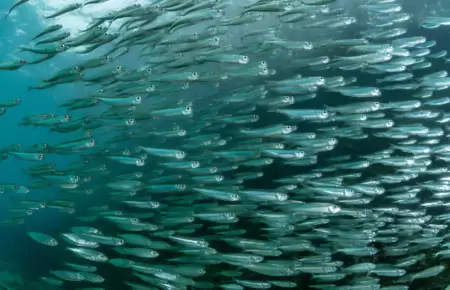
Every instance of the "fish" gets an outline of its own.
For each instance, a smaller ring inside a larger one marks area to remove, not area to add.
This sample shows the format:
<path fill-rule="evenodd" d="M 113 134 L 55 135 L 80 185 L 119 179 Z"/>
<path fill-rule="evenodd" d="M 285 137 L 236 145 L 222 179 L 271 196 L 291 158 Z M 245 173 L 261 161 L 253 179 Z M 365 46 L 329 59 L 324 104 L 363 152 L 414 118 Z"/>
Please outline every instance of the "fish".
<path fill-rule="evenodd" d="M 0 222 L 5 237 L 29 238 L 29 258 L 50 260 L 29 274 L 21 288 L 32 289 L 51 287 L 94 289 L 118 288 L 147 289 L 267 289 L 271 288 L 334 289 L 443 289 L 448 286 L 446 259 L 450 257 L 448 234 L 450 185 L 448 171 L 450 159 L 448 98 L 446 94 L 450 81 L 446 67 L 445 28 L 450 24 L 445 1 L 368 0 L 359 3 L 340 0 L 265 0 L 237 2 L 233 0 L 163 0 L 113 4 L 106 0 L 60 4 L 36 17 L 34 24 L 19 26 L 28 37 L 11 38 L 0 66 L 5 84 L 0 109 L 4 130 L 0 152 L 0 166 L 4 166 L 0 190 L 4 212 Z M 84 17 L 76 29 L 66 19 Z M 9 247 L 11 258 L 22 247 Z M 28 1 L 14 3 L 10 12 Z M 20 14 L 16 23 L 29 23 Z"/>
<path fill-rule="evenodd" d="M 9 10 L 5 16 L 4 19 L 6 19 L 11 13 L 14 9 L 30 1 L 28 0 L 18 0 L 17 2 L 13 4 L 13 5 Z"/>

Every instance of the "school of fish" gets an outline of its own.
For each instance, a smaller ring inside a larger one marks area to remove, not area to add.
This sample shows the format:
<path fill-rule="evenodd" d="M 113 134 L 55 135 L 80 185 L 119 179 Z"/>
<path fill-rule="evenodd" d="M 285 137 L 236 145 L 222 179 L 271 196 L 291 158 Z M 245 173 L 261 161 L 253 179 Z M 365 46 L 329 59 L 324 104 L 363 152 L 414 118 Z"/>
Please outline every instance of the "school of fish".
<path fill-rule="evenodd" d="M 67 251 L 59 266 L 38 279 L 49 287 L 90 290 L 113 289 L 151 290 L 214 289 L 234 290 L 249 289 L 403 290 L 408 289 L 450 289 L 446 260 L 450 259 L 450 169 L 450 125 L 449 98 L 450 77 L 445 69 L 448 52 L 426 36 L 426 31 L 448 29 L 450 18 L 431 14 L 419 18 L 407 12 L 401 0 L 368 0 L 355 7 L 339 7 L 345 0 L 260 0 L 236 9 L 235 0 L 150 0 L 144 5 L 136 4 L 95 17 L 79 35 L 71 35 L 62 24 L 52 24 L 19 48 L 20 59 L 0 62 L 0 70 L 16 70 L 50 60 L 60 54 L 84 55 L 84 61 L 43 77 L 40 83 L 28 84 L 30 92 L 75 83 L 88 89 L 90 93 L 59 103 L 68 113 L 23 116 L 21 126 L 47 127 L 49 132 L 66 136 L 66 141 L 56 144 L 36 144 L 27 149 L 16 143 L 1 150 L 0 159 L 16 158 L 30 162 L 24 170 L 34 181 L 29 184 L 0 184 L 0 192 L 13 194 L 14 207 L 9 209 L 11 218 L 0 223 L 12 226 L 24 224 L 32 213 L 50 208 L 73 217 L 72 227 L 56 236 L 43 232 L 27 232 L 28 236 L 43 247 L 64 247 Z M 84 3 L 70 4 L 44 18 L 53 19 L 109 0 L 88 0 Z M 33 199 L 33 191 L 58 188 L 59 199 L 43 200 Z M 47 155 L 70 155 L 76 160 L 64 167 L 45 161 Z M 0 115 L 28 101 L 24 99 L 0 99 Z M 24 9 L 29 0 L 19 0 L 6 12 L 5 22 L 14 10 Z M 113 288 L 104 286 L 112 272 L 123 280 Z M 137 56 L 142 66 L 134 68 L 122 60 L 129 55 Z M 275 25 L 257 26 L 267 20 Z M 104 203 L 88 203 L 94 197 Z"/>

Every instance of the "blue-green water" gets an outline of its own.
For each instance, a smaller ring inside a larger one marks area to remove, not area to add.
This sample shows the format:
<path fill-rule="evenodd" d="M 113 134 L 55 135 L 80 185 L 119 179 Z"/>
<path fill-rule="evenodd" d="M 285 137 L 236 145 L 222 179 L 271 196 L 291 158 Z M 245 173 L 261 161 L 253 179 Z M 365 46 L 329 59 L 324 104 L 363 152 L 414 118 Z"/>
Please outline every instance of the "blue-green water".
<path fill-rule="evenodd" d="M 276 74 L 267 78 L 254 78 L 230 79 L 222 81 L 193 82 L 188 90 L 164 96 L 157 93 L 143 94 L 149 102 L 166 97 L 171 108 L 191 100 L 200 113 L 194 113 L 193 121 L 161 118 L 137 122 L 140 130 L 147 132 L 157 129 L 168 130 L 172 124 L 189 127 L 194 127 L 203 122 L 215 121 L 239 110 L 254 106 L 256 102 L 244 102 L 240 105 L 217 101 L 230 95 L 233 90 L 242 90 L 249 84 L 264 85 L 266 80 L 277 81 L 291 78 L 295 75 L 331 77 L 357 77 L 357 86 L 373 86 L 378 75 L 359 71 L 340 71 L 336 68 L 315 71 L 304 67 L 296 67 L 295 60 L 320 55 L 333 57 L 347 55 L 346 48 L 335 47 L 298 53 L 272 48 L 260 51 L 251 48 L 253 44 L 261 45 L 271 39 L 256 40 L 240 47 L 238 43 L 239 36 L 254 29 L 276 28 L 279 37 L 296 41 L 310 40 L 314 44 L 335 38 L 344 39 L 359 38 L 361 30 L 368 29 L 365 23 L 370 17 L 356 6 L 366 1 L 337 1 L 328 5 L 335 8 L 342 7 L 359 20 L 355 25 L 335 30 L 303 28 L 303 23 L 286 24 L 282 27 L 272 12 L 267 13 L 265 22 L 235 27 L 226 32 L 224 45 L 230 44 L 238 47 L 236 52 L 245 51 L 251 62 L 266 61 Z M 89 159 L 96 165 L 106 164 L 111 171 L 111 175 L 92 174 L 82 169 L 77 173 L 91 177 L 95 195 L 75 197 L 75 213 L 71 215 L 49 208 L 37 211 L 25 218 L 24 225 L 0 225 L 0 269 L 21 275 L 23 279 L 31 283 L 43 276 L 49 276 L 49 270 L 63 269 L 63 261 L 87 262 L 73 256 L 67 249 L 64 240 L 55 248 L 36 243 L 26 232 L 42 232 L 58 239 L 73 226 L 87 225 L 100 229 L 106 234 L 115 236 L 121 232 L 112 224 L 100 219 L 90 223 L 82 222 L 76 218 L 92 214 L 87 207 L 109 204 L 111 210 L 119 210 L 131 215 L 133 210 L 110 198 L 105 183 L 120 174 L 137 170 L 108 160 L 104 157 L 112 151 L 126 148 L 132 150 L 139 146 L 173 148 L 180 148 L 190 142 L 183 139 L 164 142 L 161 138 L 151 137 L 116 142 L 112 137 L 122 129 L 104 125 L 107 134 L 93 133 L 98 146 L 92 151 L 69 154 L 46 154 L 45 163 L 56 163 L 59 169 L 66 168 L 72 162 Z M 21 104 L 9 109 L 0 119 L 0 148 L 20 143 L 23 149 L 39 143 L 55 144 L 78 138 L 79 134 L 59 134 L 46 127 L 19 125 L 25 116 L 40 114 L 66 114 L 67 110 L 59 106 L 67 100 L 88 96 L 98 89 L 82 81 L 42 90 L 29 90 L 29 86 L 36 85 L 44 78 L 62 68 L 73 66 L 88 58 L 101 55 L 116 44 L 112 43 L 93 53 L 81 55 L 69 50 L 48 61 L 35 65 L 27 65 L 15 71 L 0 71 L 0 101 L 15 98 L 21 98 Z M 338 138 L 339 144 L 333 150 L 319 153 L 319 164 L 305 167 L 287 166 L 283 160 L 278 160 L 270 166 L 253 170 L 244 167 L 231 173 L 224 173 L 225 180 L 234 180 L 238 174 L 255 171 L 263 172 L 263 178 L 243 182 L 244 189 L 275 190 L 279 184 L 274 181 L 297 174 L 307 174 L 333 165 L 330 158 L 351 153 L 353 159 L 388 148 L 393 141 L 373 137 L 371 130 L 366 130 L 368 137 L 359 139 Z M 23 5 L 9 18 L 1 21 L 0 59 L 35 58 L 33 54 L 18 51 L 19 45 L 29 45 L 31 37 L 40 32 L 49 23 L 37 14 L 33 5 Z M 448 33 L 447 26 L 432 30 L 419 27 L 423 18 L 430 15 L 449 16 L 443 1 L 421 1 L 397 1 L 413 18 L 400 26 L 407 29 L 407 36 L 422 36 L 437 42 L 432 52 L 448 49 Z M 25 172 L 34 163 L 10 157 L 0 163 L 0 183 L 30 186 L 38 180 Z M 259 123 L 247 125 L 252 129 L 285 123 L 296 124 L 298 132 L 321 132 L 322 124 L 292 120 L 258 105 L 252 113 L 259 115 Z M 217 273 L 226 270 L 242 270 L 245 278 L 266 281 L 273 278 L 245 270 L 246 264 L 219 263 L 207 267 L 207 274 L 197 280 L 214 283 L 211 289 L 219 289 L 218 284 L 233 281 Z M 99 267 L 97 273 L 107 280 L 101 285 L 106 289 L 130 289 L 123 281 L 142 282 L 134 276 L 132 269 L 117 269 L 108 264 L 91 263 Z M 336 252 L 342 245 L 312 239 L 315 248 L 329 247 L 334 261 L 343 261 L 346 266 L 362 262 L 395 264 L 397 257 L 385 257 L 383 251 L 369 257 L 357 258 Z M 164 204 L 154 219 L 147 220 L 155 224 L 178 209 L 176 202 L 189 201 L 192 193 L 169 193 L 165 196 L 140 191 L 138 198 L 151 198 Z M 323 109 L 324 105 L 334 107 L 358 101 L 344 98 L 336 93 L 320 88 L 317 98 L 296 104 L 289 108 L 302 109 Z M 244 213 L 232 228 L 246 231 L 243 238 L 267 241 L 281 239 L 263 235 L 266 225 L 249 213 Z M 194 237 L 205 237 L 220 253 L 236 253 L 241 249 L 229 245 L 221 235 L 210 229 L 215 223 L 201 222 L 203 228 L 195 232 Z M 41 189 L 32 189 L 26 198 L 41 201 L 66 199 L 66 191 L 55 185 Z M 122 64 L 126 69 L 148 67 L 140 56 L 142 47 L 136 46 L 127 54 L 109 64 L 111 68 Z M 449 266 L 440 276 L 420 281 L 408 281 L 409 289 L 444 289 L 448 281 Z M 210 133 L 217 133 L 232 144 L 246 138 L 239 129 L 248 129 L 246 125 L 222 129 L 211 132 L 199 130 L 193 136 Z M 425 249 L 420 252 L 427 255 L 422 263 L 407 269 L 408 275 L 436 265 L 446 265 L 445 261 L 435 259 L 436 249 Z M 255 202 L 246 200 L 244 204 L 256 205 L 253 213 L 283 213 L 282 202 Z M 16 206 L 14 193 L 6 193 L 0 196 L 0 221 L 5 221 L 12 216 L 8 210 Z M 364 180 L 379 180 L 381 175 L 395 172 L 381 165 L 375 164 L 369 168 L 360 170 Z M 295 289 L 305 289 L 318 283 L 305 273 L 288 276 L 279 279 L 298 283 Z M 411 100 L 412 91 L 385 90 L 381 98 L 382 102 Z M 187 153 L 215 166 L 214 149 L 194 150 Z M 161 169 L 161 160 L 150 156 L 145 167 L 136 169 L 147 174 L 145 183 L 154 170 Z M 279 260 L 293 261 L 312 255 L 313 251 L 285 251 Z M 414 74 L 416 78 L 435 71 L 446 70 L 449 65 L 442 59 L 432 61 L 432 68 Z M 155 264 L 172 265 L 171 259 L 179 257 L 179 248 L 162 253 Z M 73 112 L 73 118 L 84 116 L 96 119 L 103 110 L 95 107 Z M 380 196 L 369 205 L 357 206 L 349 209 L 363 210 L 392 205 Z M 438 178 L 425 176 L 400 185 L 418 186 Z M 399 206 L 400 209 L 420 210 L 431 193 L 426 191 L 417 206 Z M 182 30 L 181 34 L 195 31 L 204 32 L 206 27 L 217 23 L 204 23 Z M 323 216 L 331 221 L 330 228 L 342 226 L 347 218 Z M 447 207 L 427 209 L 427 214 L 434 218 L 447 212 Z M 311 202 L 316 200 L 288 191 L 290 200 Z M 68 283 L 60 289 L 79 289 L 94 285 L 86 283 Z M 101 245 L 100 250 L 109 257 L 123 257 L 109 247 Z M 216 69 L 200 64 L 201 73 L 227 70 L 225 64 Z M 232 1 L 226 16 L 235 15 L 242 5 Z M 208 110 L 208 105 L 220 103 L 222 112 L 216 116 L 214 110 Z M 42 288 L 28 284 L 21 288 L 13 286 L 9 289 L 52 289 L 46 285 Z M 12 5 L 11 1 L 2 1 L 0 11 L 7 11 Z M 395 278 L 381 277 L 383 286 L 392 285 Z M 401 238 L 402 242 L 419 237 L 415 232 Z M 303 229 L 284 236 L 301 238 Z M 308 234 L 328 227 L 321 225 L 308 229 Z M 442 114 L 448 113 L 448 105 L 434 109 Z M 433 165 L 447 167 L 446 163 L 433 159 Z M 196 201 L 192 204 L 214 202 L 214 198 Z M 435 97 L 445 97 L 448 90 L 436 92 Z M 144 103 L 144 111 L 154 109 L 149 103 Z M 383 249 L 382 243 L 370 242 L 372 246 Z M 171 54 L 170 50 L 156 53 L 152 56 Z M 168 170 L 163 172 L 164 177 L 178 172 Z M 172 69 L 160 70 L 162 75 L 169 75 Z M 346 127 L 349 123 L 333 123 L 338 127 Z M 311 184 L 298 182 L 299 189 Z M 197 184 L 188 181 L 189 191 Z M 179 71 L 190 71 L 189 65 Z M 346 285 L 346 279 L 335 284 Z M 383 184 L 388 191 L 393 185 Z M 417 120 L 427 125 L 429 120 Z M 268 138 L 263 141 L 269 143 L 274 139 Z M 136 258 L 140 263 L 149 260 Z M 441 142 L 448 142 L 448 138 L 442 138 Z M 218 205 L 228 205 L 222 200 Z M 183 226 L 172 227 L 178 231 Z M 438 233 L 445 236 L 446 230 Z M 162 68 L 154 66 L 156 72 Z M 219 167 L 225 164 L 218 161 Z M 395 217 L 393 224 L 400 219 Z M 363 224 L 371 229 L 370 224 Z M 398 123 L 403 124 L 400 117 Z"/>

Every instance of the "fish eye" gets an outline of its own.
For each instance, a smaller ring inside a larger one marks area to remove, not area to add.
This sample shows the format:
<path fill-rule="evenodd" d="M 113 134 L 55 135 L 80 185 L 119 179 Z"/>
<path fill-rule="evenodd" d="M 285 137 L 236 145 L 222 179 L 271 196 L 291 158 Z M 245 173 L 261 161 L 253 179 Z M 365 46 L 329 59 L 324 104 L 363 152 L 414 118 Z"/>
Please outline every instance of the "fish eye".
<path fill-rule="evenodd" d="M 184 109 L 187 111 L 191 111 L 192 108 L 189 106 L 188 106 Z"/>
<path fill-rule="evenodd" d="M 89 142 L 92 144 L 96 143 L 95 142 L 94 138 L 93 140 L 92 138 Z"/>
<path fill-rule="evenodd" d="M 378 102 L 373 103 L 377 106 L 379 106 L 381 104 Z"/>
<path fill-rule="evenodd" d="M 243 56 L 242 58 L 243 60 L 247 60 L 250 59 L 246 56 Z"/>
<path fill-rule="evenodd" d="M 311 45 L 313 44 L 310 42 L 306 42 L 306 44 Z"/>
<path fill-rule="evenodd" d="M 201 164 L 197 161 L 194 161 L 192 164 L 195 166 L 199 166 Z"/>
<path fill-rule="evenodd" d="M 25 60 L 20 60 L 19 62 L 22 64 L 26 64 L 28 62 Z"/>
<path fill-rule="evenodd" d="M 290 126 L 286 126 L 284 127 L 288 130 L 291 130 L 293 128 Z"/>
<path fill-rule="evenodd" d="M 66 47 L 63 43 L 62 45 L 61 43 L 60 48 L 65 48 Z"/>
<path fill-rule="evenodd" d="M 129 118 L 128 121 L 130 122 L 134 122 L 134 119 L 133 118 Z"/>
<path fill-rule="evenodd" d="M 390 120 L 386 123 L 391 124 L 393 124 L 393 122 L 394 121 Z"/>
<path fill-rule="evenodd" d="M 122 66 L 118 65 L 116 66 L 116 70 L 122 70 Z"/>
<path fill-rule="evenodd" d="M 39 154 L 38 157 L 38 159 L 43 159 L 44 157 L 44 155 L 43 154 Z"/>
<path fill-rule="evenodd" d="M 183 129 L 179 131 L 181 132 L 180 133 L 184 135 L 185 133 L 186 135 L 187 131 Z"/>
<path fill-rule="evenodd" d="M 198 76 L 198 73 L 197 72 L 193 72 L 192 75 L 193 76 Z"/>
<path fill-rule="evenodd" d="M 237 194 L 232 194 L 231 197 L 232 199 L 237 200 L 239 199 L 239 195 Z"/>
<path fill-rule="evenodd" d="M 46 203 L 40 203 L 40 205 L 39 203 L 40 207 L 46 207 Z"/>
<path fill-rule="evenodd" d="M 142 97 L 141 96 L 137 96 L 136 99 L 137 101 L 138 99 L 138 101 L 142 99 Z"/>
<path fill-rule="evenodd" d="M 28 211 L 27 209 L 27 214 L 31 215 L 33 212 L 33 211 L 29 209 Z"/>
<path fill-rule="evenodd" d="M 65 119 L 67 120 L 71 118 L 70 117 L 69 115 L 65 115 L 64 118 Z"/>
<path fill-rule="evenodd" d="M 0 193 L 4 193 L 5 192 L 4 188 L 0 188 Z"/>
<path fill-rule="evenodd" d="M 94 102 L 94 104 L 98 102 L 98 100 L 97 99 L 93 99 L 92 102 L 93 104 Z"/>

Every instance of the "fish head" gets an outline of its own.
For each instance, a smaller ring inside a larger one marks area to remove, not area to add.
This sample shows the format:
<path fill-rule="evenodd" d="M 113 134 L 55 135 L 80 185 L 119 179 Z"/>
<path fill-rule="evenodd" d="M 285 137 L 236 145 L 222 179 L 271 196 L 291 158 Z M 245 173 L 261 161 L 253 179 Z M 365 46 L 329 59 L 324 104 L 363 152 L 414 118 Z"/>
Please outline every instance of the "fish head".
<path fill-rule="evenodd" d="M 175 152 L 175 157 L 178 159 L 184 159 L 186 157 L 186 153 L 183 151 L 180 150 Z"/>
<path fill-rule="evenodd" d="M 64 44 L 60 44 L 57 50 L 58 52 L 62 52 L 68 49 L 68 48 L 69 47 Z"/>
<path fill-rule="evenodd" d="M 240 200 L 240 196 L 238 194 L 234 193 L 230 195 L 230 199 L 233 201 L 237 201 Z"/>
<path fill-rule="evenodd" d="M 234 213 L 224 213 L 222 214 L 225 219 L 232 219 L 236 218 L 236 214 Z"/>
<path fill-rule="evenodd" d="M 58 241 L 56 239 L 52 238 L 51 237 L 48 241 L 48 245 L 52 246 L 56 246 L 58 245 Z"/>
<path fill-rule="evenodd" d="M 345 188 L 347 189 L 344 189 L 343 193 L 345 197 L 353 197 L 355 194 L 355 190 L 349 188 Z"/>
<path fill-rule="evenodd" d="M 340 207 L 336 205 L 330 205 L 328 208 L 328 212 L 331 213 L 336 213 L 340 211 Z"/>
<path fill-rule="evenodd" d="M 95 259 L 98 261 L 102 262 L 106 262 L 108 260 L 107 256 L 102 253 L 98 253 L 100 254 L 96 255 Z"/>
<path fill-rule="evenodd" d="M 145 160 L 140 158 L 139 158 L 137 159 L 136 160 L 136 166 L 144 166 L 145 164 Z"/>
<path fill-rule="evenodd" d="M 294 131 L 294 130 L 293 126 L 285 125 L 284 127 L 283 125 L 282 132 L 284 134 L 288 134 Z"/>
<path fill-rule="evenodd" d="M 90 139 L 87 143 L 86 146 L 89 148 L 94 147 L 96 143 L 94 139 Z"/>
<path fill-rule="evenodd" d="M 179 190 L 186 190 L 186 184 L 176 184 L 175 187 Z"/>
<path fill-rule="evenodd" d="M 324 119 L 328 118 L 330 114 L 327 110 L 322 110 L 324 111 L 320 112 L 319 117 L 320 119 Z"/>
<path fill-rule="evenodd" d="M 277 200 L 280 201 L 285 201 L 289 198 L 288 194 L 284 193 L 276 193 L 275 195 Z"/>
<path fill-rule="evenodd" d="M 267 67 L 263 67 L 259 69 L 258 74 L 262 76 L 266 76 L 270 74 L 271 74 L 271 73 Z"/>
<path fill-rule="evenodd" d="M 125 244 L 125 240 L 119 238 L 115 238 L 117 239 L 114 239 L 114 241 L 117 246 L 120 246 Z"/>
<path fill-rule="evenodd" d="M 276 143 L 275 146 L 276 149 L 284 149 L 285 147 L 285 145 L 281 143 Z"/>

